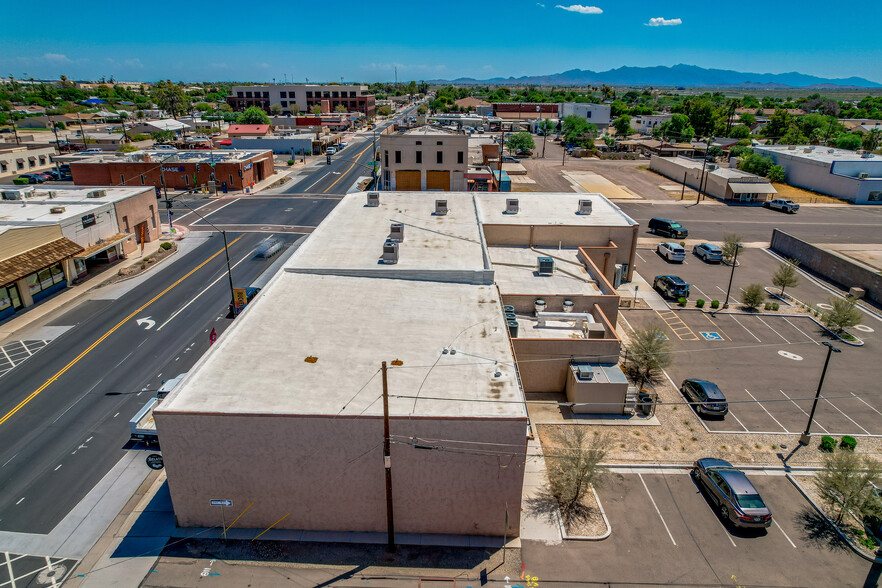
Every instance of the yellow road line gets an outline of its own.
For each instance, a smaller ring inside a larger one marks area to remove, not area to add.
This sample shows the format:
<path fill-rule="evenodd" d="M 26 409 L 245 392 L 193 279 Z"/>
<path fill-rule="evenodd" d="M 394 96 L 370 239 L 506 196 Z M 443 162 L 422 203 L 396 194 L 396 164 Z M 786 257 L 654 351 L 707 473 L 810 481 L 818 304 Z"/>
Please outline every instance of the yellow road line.
<path fill-rule="evenodd" d="M 708 314 L 704 313 L 702 313 L 711 323 L 717 330 L 717 332 L 725 339 L 729 338 L 727 339 L 731 340 L 719 326 L 712 320 Z"/>
<path fill-rule="evenodd" d="M 336 185 L 345 175 L 349 173 L 356 163 L 359 163 L 358 160 L 364 152 L 371 148 L 372 144 L 371 142 L 367 147 L 356 155 L 355 160 L 346 171 L 325 190 L 322 193 L 326 193 Z"/>
<path fill-rule="evenodd" d="M 225 251 L 221 249 L 164 290 L 120 321 L 49 379 L 0 419 L 0 426 L 4 423 L 55 381 L 108 337 L 151 304 L 166 294 L 184 280 L 203 267 L 217 256 Z M 245 235 L 241 235 L 229 243 L 230 247 Z"/>

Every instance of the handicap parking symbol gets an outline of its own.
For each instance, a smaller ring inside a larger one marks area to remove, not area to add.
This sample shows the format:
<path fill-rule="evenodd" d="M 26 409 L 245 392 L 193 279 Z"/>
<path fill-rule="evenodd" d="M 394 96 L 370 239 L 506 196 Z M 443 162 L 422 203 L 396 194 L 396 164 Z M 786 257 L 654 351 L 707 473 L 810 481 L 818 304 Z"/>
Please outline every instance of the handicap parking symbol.
<path fill-rule="evenodd" d="M 723 341 L 723 337 L 719 333 L 715 332 L 700 332 L 701 336 L 710 341 Z"/>

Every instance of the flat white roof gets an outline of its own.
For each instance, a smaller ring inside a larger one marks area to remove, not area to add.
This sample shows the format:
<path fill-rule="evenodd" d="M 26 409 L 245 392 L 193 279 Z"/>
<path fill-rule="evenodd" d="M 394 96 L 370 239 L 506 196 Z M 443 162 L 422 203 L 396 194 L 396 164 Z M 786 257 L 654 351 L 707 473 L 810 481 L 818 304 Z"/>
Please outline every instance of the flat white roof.
<path fill-rule="evenodd" d="M 485 224 L 520 225 L 602 226 L 633 226 L 639 224 L 600 193 L 535 193 L 481 192 L 476 194 L 481 221 Z M 515 198 L 519 200 L 519 210 L 517 214 L 505 214 L 506 199 Z M 576 214 L 580 200 L 592 200 L 592 213 L 587 215 Z"/>
<path fill-rule="evenodd" d="M 839 161 L 864 162 L 878 162 L 882 161 L 882 156 L 871 154 L 871 157 L 866 158 L 862 158 L 860 154 L 850 150 L 828 147 L 815 147 L 809 152 L 804 151 L 809 146 L 795 146 L 795 149 L 789 149 L 788 146 L 780 145 L 758 145 L 753 148 L 759 152 L 771 152 L 787 156 L 796 159 L 802 159 L 827 163 Z"/>
<path fill-rule="evenodd" d="M 379 192 L 379 207 L 367 207 L 366 193 L 360 192 L 347 195 L 324 220 L 284 266 L 286 271 L 346 275 L 409 277 L 413 279 L 436 279 L 440 281 L 473 281 L 477 283 L 488 283 L 493 280 L 484 274 L 490 269 L 485 263 L 481 229 L 477 217 L 472 194 L 464 192 Z M 399 244 L 399 261 L 395 264 L 380 263 L 384 244 L 389 235 L 392 223 L 404 223 L 404 241 Z M 434 215 L 436 199 L 447 200 L 448 214 Z"/>
<path fill-rule="evenodd" d="M 583 263 L 578 260 L 578 249 L 572 248 L 556 249 L 547 249 L 523 247 L 504 247 L 494 246 L 488 248 L 496 282 L 502 294 L 519 294 L 598 295 L 603 293 L 597 285 L 596 279 L 588 273 Z M 556 264 L 552 275 L 539 275 L 537 271 L 537 259 L 541 256 L 551 256 Z"/>
<path fill-rule="evenodd" d="M 56 224 L 69 219 L 81 217 L 90 213 L 97 214 L 101 208 L 106 208 L 112 206 L 112 202 L 97 202 L 93 204 L 56 204 L 49 206 L 42 204 L 27 204 L 23 207 L 21 202 L 9 201 L 0 201 L 0 224 Z M 50 212 L 55 207 L 64 208 L 63 212 L 57 213 Z"/>
<path fill-rule="evenodd" d="M 147 192 L 154 193 L 153 186 L 121 187 L 81 186 L 75 187 L 53 185 L 42 187 L 1 186 L 0 191 L 16 191 L 25 195 L 25 204 L 47 204 L 51 206 L 64 206 L 70 204 L 80 204 L 97 205 L 120 201 Z M 104 190 L 106 195 L 96 198 L 91 198 L 87 195 L 97 190 Z M 0 200 L 0 203 L 12 202 L 16 203 L 21 207 L 23 201 L 6 201 Z M 49 197 L 51 192 L 55 193 L 53 197 Z"/>
<path fill-rule="evenodd" d="M 181 388 L 165 399 L 160 412 L 205 412 L 231 414 L 382 416 L 382 379 L 379 371 L 382 360 L 389 362 L 390 415 L 406 416 L 526 418 L 498 293 L 493 286 L 318 275 L 300 275 L 281 271 L 215 344 L 184 380 Z M 396 359 L 404 363 L 399 368 L 390 364 Z"/>

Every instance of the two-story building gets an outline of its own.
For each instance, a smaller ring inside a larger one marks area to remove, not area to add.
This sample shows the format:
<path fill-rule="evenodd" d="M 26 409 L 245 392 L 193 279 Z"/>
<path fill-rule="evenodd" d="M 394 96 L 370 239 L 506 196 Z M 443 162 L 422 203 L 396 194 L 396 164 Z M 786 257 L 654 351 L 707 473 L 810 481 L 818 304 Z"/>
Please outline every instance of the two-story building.
<path fill-rule="evenodd" d="M 321 106 L 323 100 L 328 101 L 328 106 L 331 112 L 341 106 L 349 112 L 360 112 L 371 118 L 376 114 L 375 96 L 368 93 L 368 87 L 364 85 L 323 85 L 279 84 L 277 85 L 233 86 L 226 102 L 236 111 L 243 111 L 249 107 L 256 106 L 269 113 L 272 105 L 278 105 L 281 109 L 282 114 L 295 114 L 308 112 L 313 106 Z"/>
<path fill-rule="evenodd" d="M 419 127 L 401 132 L 382 135 L 379 142 L 379 151 L 381 155 L 381 185 L 384 190 L 405 191 L 437 190 L 444 191 L 466 191 L 465 175 L 468 169 L 468 135 L 428 127 Z"/>

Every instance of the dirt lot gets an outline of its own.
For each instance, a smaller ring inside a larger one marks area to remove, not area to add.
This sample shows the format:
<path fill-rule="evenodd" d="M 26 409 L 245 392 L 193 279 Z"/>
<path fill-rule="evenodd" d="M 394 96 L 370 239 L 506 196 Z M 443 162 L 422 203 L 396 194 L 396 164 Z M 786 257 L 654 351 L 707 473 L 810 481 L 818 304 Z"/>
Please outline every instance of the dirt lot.
<path fill-rule="evenodd" d="M 782 183 L 774 183 L 773 185 L 778 192 L 776 198 L 785 198 L 800 203 L 818 203 L 847 205 L 848 202 L 829 196 Z"/>

